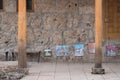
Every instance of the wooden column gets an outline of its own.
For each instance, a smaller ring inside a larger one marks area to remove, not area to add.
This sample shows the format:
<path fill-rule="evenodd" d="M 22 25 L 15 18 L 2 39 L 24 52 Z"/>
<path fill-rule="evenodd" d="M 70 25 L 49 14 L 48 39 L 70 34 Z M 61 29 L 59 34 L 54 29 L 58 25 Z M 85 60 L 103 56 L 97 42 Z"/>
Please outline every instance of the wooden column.
<path fill-rule="evenodd" d="M 96 45 L 95 50 L 96 48 L 95 59 L 95 65 L 93 69 L 92 68 L 92 73 L 99 74 L 104 73 L 104 69 L 102 69 L 102 31 L 103 33 L 102 28 L 102 24 L 103 26 L 102 21 L 102 16 L 103 18 L 102 11 L 102 0 L 95 0 L 95 41 Z"/>
<path fill-rule="evenodd" d="M 95 5 L 95 41 L 96 45 L 95 49 L 96 47 L 95 61 L 95 67 L 97 68 L 101 68 L 102 66 L 102 0 L 96 0 Z"/>
<path fill-rule="evenodd" d="M 18 67 L 21 68 L 26 68 L 27 67 L 27 63 L 26 50 L 26 0 L 18 0 Z"/>

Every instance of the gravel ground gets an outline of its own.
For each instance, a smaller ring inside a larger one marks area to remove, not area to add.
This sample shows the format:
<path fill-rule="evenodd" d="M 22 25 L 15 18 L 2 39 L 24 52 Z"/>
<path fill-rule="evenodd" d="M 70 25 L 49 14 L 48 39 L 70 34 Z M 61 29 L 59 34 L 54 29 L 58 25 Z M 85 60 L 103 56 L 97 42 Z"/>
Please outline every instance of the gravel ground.
<path fill-rule="evenodd" d="M 28 74 L 28 69 L 18 69 L 17 63 L 15 62 L 0 62 L 0 80 L 19 80 L 24 77 L 24 76 Z"/>

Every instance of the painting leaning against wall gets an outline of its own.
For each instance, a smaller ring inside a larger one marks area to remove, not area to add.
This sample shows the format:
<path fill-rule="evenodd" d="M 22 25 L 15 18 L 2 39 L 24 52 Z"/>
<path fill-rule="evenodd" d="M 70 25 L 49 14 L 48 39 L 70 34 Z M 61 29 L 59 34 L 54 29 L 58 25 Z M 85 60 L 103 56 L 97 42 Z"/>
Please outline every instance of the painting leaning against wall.
<path fill-rule="evenodd" d="M 48 49 L 44 50 L 44 56 L 47 57 L 51 57 L 52 55 L 52 50 Z"/>
<path fill-rule="evenodd" d="M 56 46 L 56 56 L 70 56 L 70 46 L 66 45 L 58 45 L 60 46 Z"/>
<path fill-rule="evenodd" d="M 90 54 L 94 54 L 95 52 L 95 43 L 88 43 L 88 53 Z"/>
<path fill-rule="evenodd" d="M 106 48 L 106 56 L 116 56 L 117 52 L 117 49 L 115 45 L 107 45 Z"/>
<path fill-rule="evenodd" d="M 84 44 L 74 44 L 75 56 L 82 56 L 80 57 L 84 56 Z"/>

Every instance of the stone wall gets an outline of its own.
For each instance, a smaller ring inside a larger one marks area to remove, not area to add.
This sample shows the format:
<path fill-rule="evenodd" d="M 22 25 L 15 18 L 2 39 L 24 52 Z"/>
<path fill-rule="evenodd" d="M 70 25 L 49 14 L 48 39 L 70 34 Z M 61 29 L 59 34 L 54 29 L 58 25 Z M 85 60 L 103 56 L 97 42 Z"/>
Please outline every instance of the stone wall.
<path fill-rule="evenodd" d="M 80 59 L 75 57 L 74 58 L 73 44 L 78 43 L 84 43 L 85 45 L 85 55 L 82 59 L 80 58 L 81 61 L 90 62 L 94 61 L 94 54 L 88 54 L 87 49 L 87 44 L 90 42 L 95 42 L 94 34 L 95 8 L 95 1 L 93 0 L 35 0 L 35 11 L 33 12 L 28 12 L 27 15 L 27 49 L 36 50 L 42 50 L 49 48 L 53 50 L 53 56 L 50 58 L 54 59 L 56 58 L 55 53 L 55 49 L 56 45 L 70 45 L 71 49 L 71 53 L 70 60 L 71 60 Z M 4 12 L 0 12 L 0 51 L 2 55 L 5 51 L 8 51 L 12 49 L 17 49 L 17 21 L 18 17 L 16 9 L 16 0 L 6 0 L 5 3 L 5 10 Z"/>

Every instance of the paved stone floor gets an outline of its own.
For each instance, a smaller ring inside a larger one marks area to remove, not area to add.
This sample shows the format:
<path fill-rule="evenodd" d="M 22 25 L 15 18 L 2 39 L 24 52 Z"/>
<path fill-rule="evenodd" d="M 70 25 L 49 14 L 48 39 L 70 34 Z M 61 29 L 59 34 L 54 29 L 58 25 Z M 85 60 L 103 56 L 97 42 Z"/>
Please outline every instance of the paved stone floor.
<path fill-rule="evenodd" d="M 29 67 L 28 65 L 30 71 L 28 72 L 30 72 L 28 76 L 27 76 L 20 80 L 120 80 L 120 63 L 104 63 L 103 66 L 105 68 L 106 72 L 106 74 L 102 75 L 95 75 L 91 74 L 91 68 L 95 65 L 92 63 L 60 63 L 62 62 L 56 63 L 37 63 L 33 62 L 29 63 Z"/>
<path fill-rule="evenodd" d="M 91 74 L 91 68 L 95 65 L 92 63 L 68 63 L 62 62 L 64 63 L 59 62 L 55 63 L 48 63 L 44 62 L 46 63 L 40 62 L 41 63 L 33 62 L 28 62 L 29 75 L 28 75 L 22 79 L 20 80 L 120 80 L 120 63 L 103 63 L 103 67 L 105 68 L 106 72 L 106 74 L 102 75 L 97 75 Z M 8 62 L 1 61 L 3 62 L 0 62 L 0 67 L 11 66 L 16 66 L 17 64 L 16 60 L 15 62 L 10 61 Z"/>

